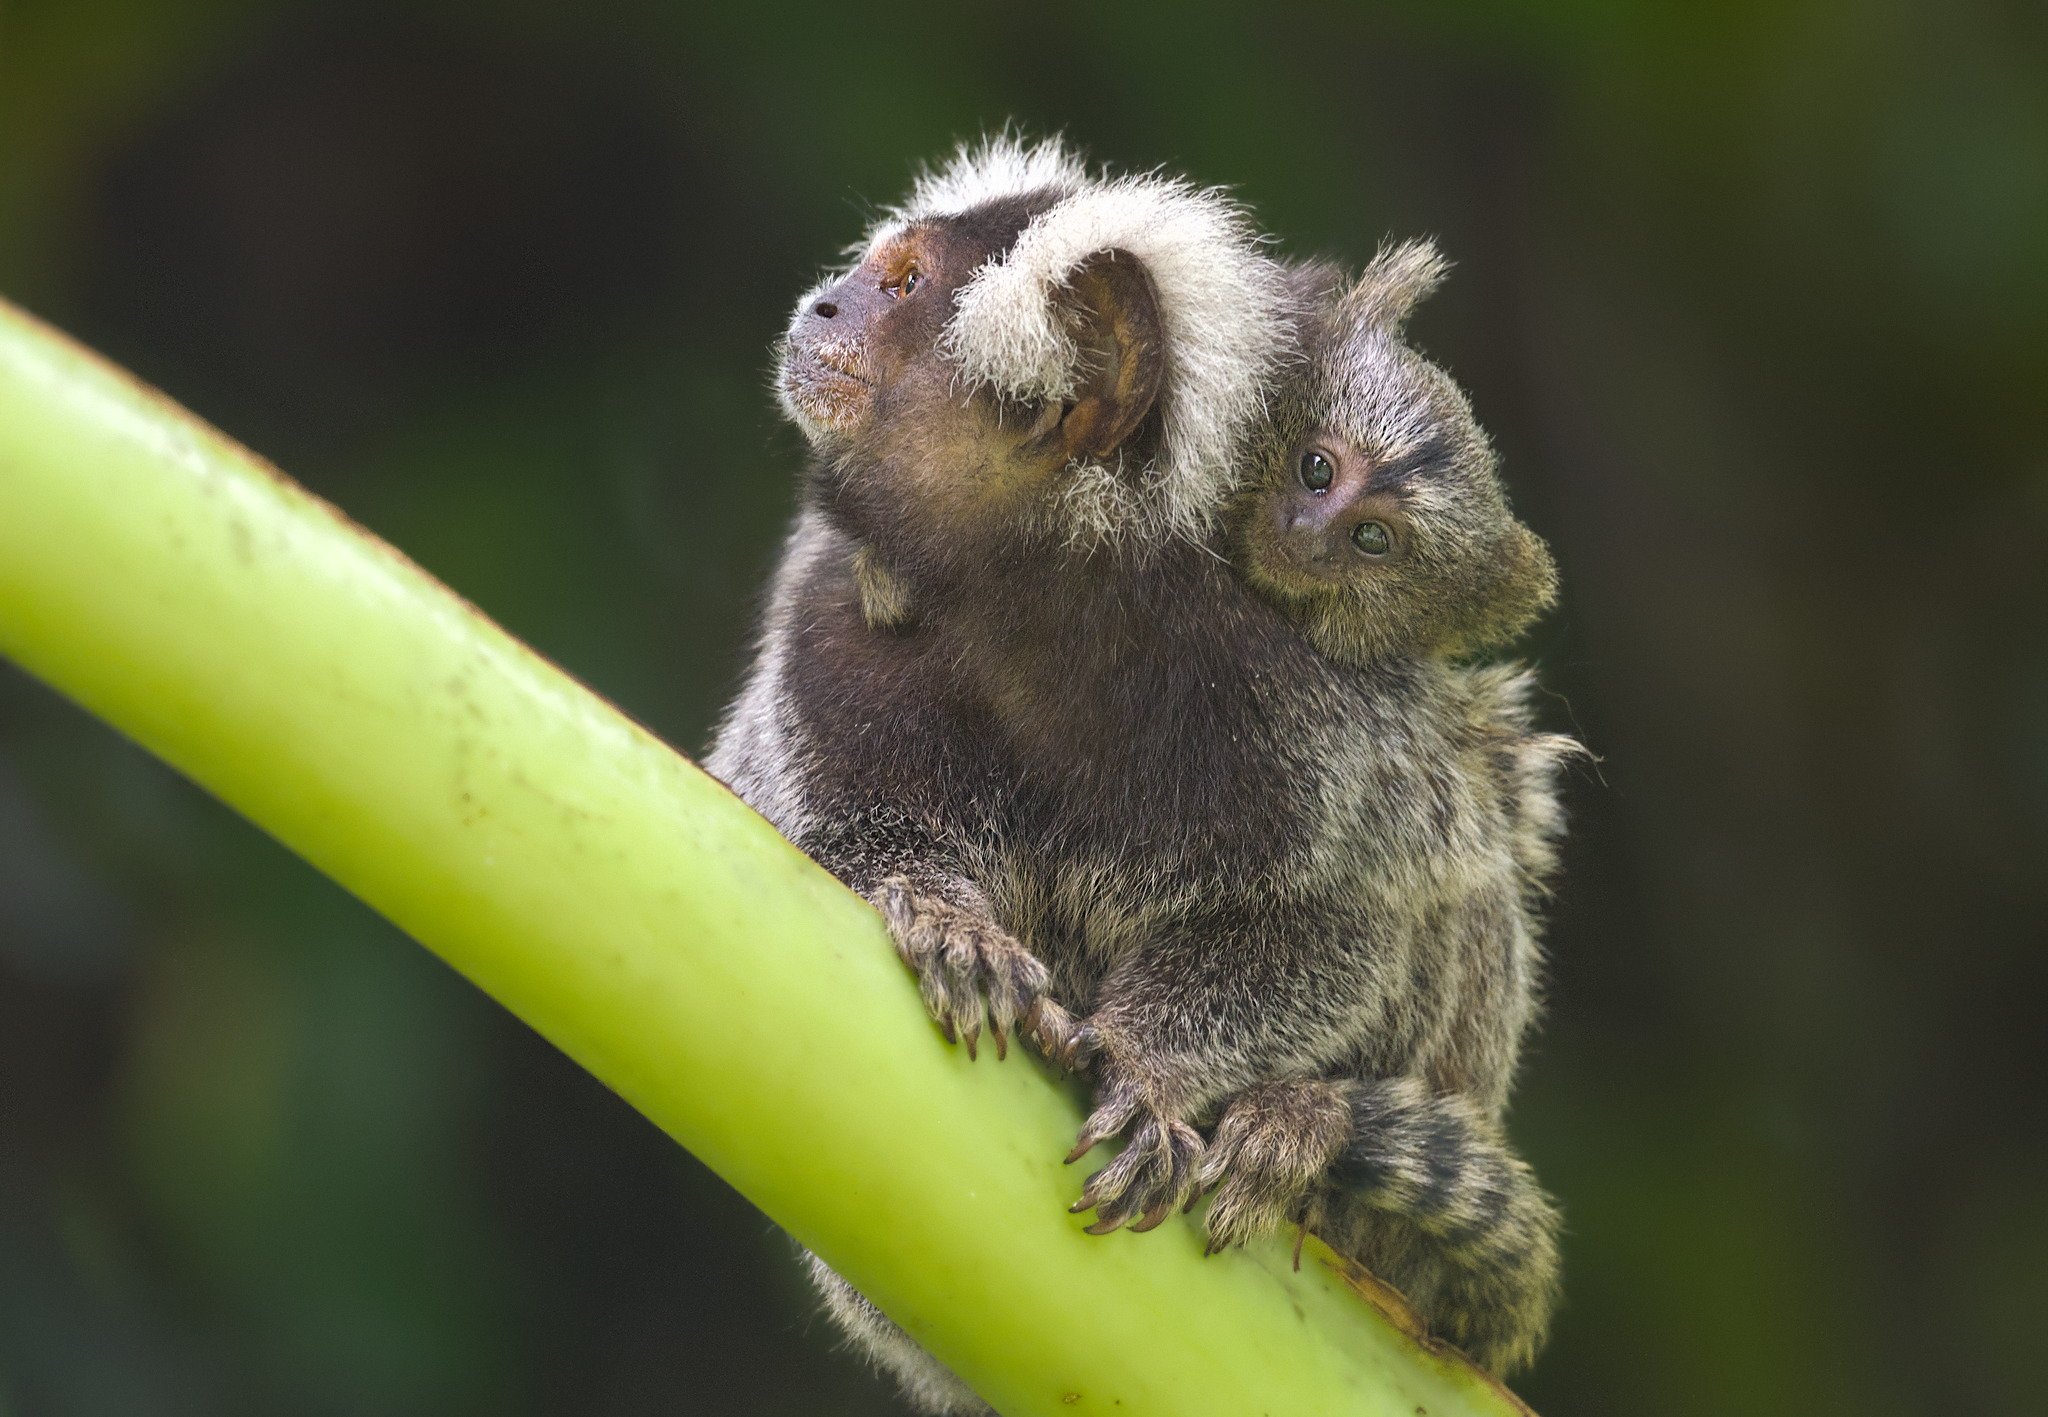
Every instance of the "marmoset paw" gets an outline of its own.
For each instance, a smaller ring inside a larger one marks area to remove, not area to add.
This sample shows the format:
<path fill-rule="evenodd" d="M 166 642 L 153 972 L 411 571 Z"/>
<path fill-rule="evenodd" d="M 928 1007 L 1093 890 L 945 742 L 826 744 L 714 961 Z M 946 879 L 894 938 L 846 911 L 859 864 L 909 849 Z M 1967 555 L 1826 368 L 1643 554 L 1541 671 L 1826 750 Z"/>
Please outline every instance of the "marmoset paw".
<path fill-rule="evenodd" d="M 1100 1040 L 1092 1026 L 1076 1018 L 1050 997 L 1044 997 L 1029 1014 L 1019 1031 L 1051 1062 L 1063 1071 L 1071 1073 L 1084 1070 L 1091 1064 L 1100 1046 Z"/>
<path fill-rule="evenodd" d="M 1196 1193 L 1215 1191 L 1206 1219 L 1209 1254 L 1238 1245 L 1290 1223 L 1305 1231 L 1315 1223 L 1321 1178 L 1342 1151 L 1352 1131 L 1350 1105 L 1337 1085 L 1317 1079 L 1254 1085 L 1229 1103 L 1204 1158 Z"/>
<path fill-rule="evenodd" d="M 1105 1234 L 1127 1225 L 1134 1232 L 1150 1231 L 1193 1195 L 1203 1151 L 1202 1137 L 1194 1128 L 1161 1106 L 1155 1096 L 1134 1081 L 1112 1080 L 1098 1091 L 1096 1109 L 1086 1122 L 1067 1161 L 1076 1161 L 1101 1141 L 1128 1131 L 1126 1147 L 1089 1181 L 1071 1210 L 1077 1214 L 1093 1209 L 1098 1219 L 1086 1228 L 1090 1234 Z"/>
<path fill-rule="evenodd" d="M 1046 968 L 1018 942 L 986 916 L 919 891 L 902 877 L 891 877 L 877 888 L 872 899 L 887 923 L 900 956 L 916 974 L 924 1003 L 949 1040 L 963 1043 L 970 1057 L 976 1056 L 979 1038 L 986 1027 L 999 1058 L 1006 1056 L 1009 1036 L 1026 1020 L 1035 1016 L 1049 980 Z"/>

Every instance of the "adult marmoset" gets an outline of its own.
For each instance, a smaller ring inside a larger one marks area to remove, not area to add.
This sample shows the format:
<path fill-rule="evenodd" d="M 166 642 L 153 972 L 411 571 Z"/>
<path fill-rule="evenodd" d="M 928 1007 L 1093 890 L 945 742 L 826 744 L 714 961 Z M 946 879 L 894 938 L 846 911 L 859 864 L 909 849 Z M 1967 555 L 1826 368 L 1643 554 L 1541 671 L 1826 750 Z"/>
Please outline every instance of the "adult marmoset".
<path fill-rule="evenodd" d="M 931 174 L 869 234 L 852 269 L 827 280 L 800 301 L 778 372 L 783 405 L 815 445 L 801 510 L 774 583 L 756 664 L 706 763 L 819 861 L 878 904 L 948 1036 L 1002 1047 L 1020 1020 L 1069 1048 L 1082 1034 L 1054 1001 L 1108 998 L 1101 976 L 1200 888 L 1202 874 L 1161 895 L 1166 863 L 1197 854 L 1208 878 L 1231 878 L 1233 782 L 1198 769 L 1228 737 L 1203 684 L 1233 683 L 1262 655 L 1309 667 L 1318 659 L 1278 613 L 1252 603 L 1212 549 L 1245 434 L 1292 341 L 1287 282 L 1231 202 L 1171 179 L 1094 177 L 1063 147 L 997 141 Z M 1191 1189 L 1201 1139 L 1164 1096 L 1142 1087 L 1146 1052 L 1133 1044 L 1104 1077 L 1103 1135 L 1117 1116 L 1156 1165 L 1126 1188 L 1154 1221 Z M 967 1391 L 821 1267 L 820 1284 L 855 1338 L 930 1410 L 977 1410 Z M 877 583 L 916 595 L 912 631 L 871 629 Z M 1206 606 L 1250 615 L 1262 648 L 1247 658 Z M 1298 791 L 1267 779 L 1249 801 L 1292 812 Z M 1132 851 L 1133 812 L 1162 828 L 1150 850 Z"/>

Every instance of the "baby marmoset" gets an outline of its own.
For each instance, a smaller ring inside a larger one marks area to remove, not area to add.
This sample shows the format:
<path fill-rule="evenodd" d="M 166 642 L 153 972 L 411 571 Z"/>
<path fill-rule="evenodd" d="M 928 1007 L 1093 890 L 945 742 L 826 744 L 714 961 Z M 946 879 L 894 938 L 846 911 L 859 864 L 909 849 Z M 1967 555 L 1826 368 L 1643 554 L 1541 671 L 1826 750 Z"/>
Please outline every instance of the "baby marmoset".
<path fill-rule="evenodd" d="M 1497 917 L 1490 930 L 1501 953 L 1469 952 L 1465 968 L 1498 975 L 1476 987 L 1504 1007 L 1471 1019 L 1446 1059 L 1419 1052 L 1409 1069 L 1278 1081 L 1241 1093 L 1221 1118 L 1204 1171 L 1230 1176 L 1210 1208 L 1211 1237 L 1228 1241 L 1288 1205 L 1336 1247 L 1400 1287 L 1428 1323 L 1495 1369 L 1526 1363 L 1540 1344 L 1557 1291 L 1557 1214 L 1499 1134 L 1508 1076 L 1533 1007 L 1538 908 L 1554 872 L 1562 819 L 1556 777 L 1579 746 L 1569 737 L 1532 731 L 1533 676 L 1512 665 L 1471 665 L 1466 658 L 1510 640 L 1555 599 L 1555 570 L 1543 544 L 1508 512 L 1490 445 L 1458 386 L 1401 338 L 1408 311 L 1442 279 L 1444 263 L 1426 242 L 1386 249 L 1348 290 L 1336 282 L 1304 332 L 1305 357 L 1276 401 L 1275 434 L 1263 471 L 1241 495 L 1229 518 L 1231 557 L 1258 592 L 1278 605 L 1323 652 L 1372 676 L 1409 663 L 1437 685 L 1425 709 L 1438 738 L 1436 770 L 1456 776 L 1471 838 L 1452 848 L 1456 833 L 1427 834 L 1397 846 L 1391 856 L 1439 857 Z M 1264 1166 L 1243 1165 L 1248 1150 L 1269 1158 Z M 1461 1067 L 1481 1086 L 1453 1084 Z M 1485 1063 L 1451 1061 L 1474 1048 Z"/>
<path fill-rule="evenodd" d="M 1083 1193 L 1101 1228 L 1156 1225 L 1203 1180 L 1219 1188 L 1209 1223 L 1222 1242 L 1306 1211 L 1406 1289 L 1434 1325 L 1496 1367 L 1527 1356 L 1545 1309 L 1490 1279 L 1510 1260 L 1543 1273 L 1550 1214 L 1495 1130 L 1533 991 L 1534 943 L 1496 755 L 1474 748 L 1473 720 L 1500 721 L 1442 641 L 1356 645 L 1307 632 L 1315 618 L 1272 588 L 1253 593 L 1217 553 L 1264 399 L 1301 409 L 1321 395 L 1274 396 L 1301 375 L 1282 355 L 1310 341 L 1308 369 L 1334 371 L 1340 322 L 1316 322 L 1225 201 L 1163 178 L 1097 179 L 1057 148 L 996 143 L 931 176 L 872 234 L 856 267 L 805 297 L 785 352 L 781 388 L 818 454 L 774 594 L 759 659 L 708 763 L 803 847 L 881 907 L 937 1018 L 967 1041 L 1033 1020 L 1056 1048 L 1091 1065 L 1098 1102 L 1077 1148 L 1122 1133 L 1129 1143 Z M 835 1314 L 931 1410 L 973 1410 L 965 1390 L 825 1272 Z M 878 584 L 909 597 L 915 621 L 901 632 L 871 628 Z M 1401 305 L 1399 272 L 1380 266 L 1350 303 Z M 1538 1237 L 1510 1255 L 1498 1236 Z M 1364 1197 L 1358 1218 L 1332 1198 Z"/>

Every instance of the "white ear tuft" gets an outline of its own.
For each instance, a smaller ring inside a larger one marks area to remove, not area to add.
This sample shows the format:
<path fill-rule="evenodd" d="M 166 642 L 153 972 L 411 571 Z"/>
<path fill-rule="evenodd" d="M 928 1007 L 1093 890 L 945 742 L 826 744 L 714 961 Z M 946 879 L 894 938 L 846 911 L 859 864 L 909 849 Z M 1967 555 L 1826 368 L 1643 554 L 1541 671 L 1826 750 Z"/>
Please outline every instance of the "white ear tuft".
<path fill-rule="evenodd" d="M 1070 397 L 1083 373 L 1061 296 L 1073 274 L 1090 256 L 1119 252 L 1143 265 L 1157 297 L 1169 365 L 1160 397 L 1163 439 L 1156 462 L 1143 472 L 1137 533 L 1198 536 L 1207 530 L 1234 484 L 1240 443 L 1262 407 L 1264 388 L 1292 333 L 1282 269 L 1268 256 L 1242 208 L 1221 191 L 1152 174 L 1091 182 L 1033 219 L 1003 257 L 986 265 L 960 291 L 941 348 L 968 379 L 1007 396 L 1031 401 Z M 1081 468 L 1081 481 L 1102 485 L 1101 469 Z"/>

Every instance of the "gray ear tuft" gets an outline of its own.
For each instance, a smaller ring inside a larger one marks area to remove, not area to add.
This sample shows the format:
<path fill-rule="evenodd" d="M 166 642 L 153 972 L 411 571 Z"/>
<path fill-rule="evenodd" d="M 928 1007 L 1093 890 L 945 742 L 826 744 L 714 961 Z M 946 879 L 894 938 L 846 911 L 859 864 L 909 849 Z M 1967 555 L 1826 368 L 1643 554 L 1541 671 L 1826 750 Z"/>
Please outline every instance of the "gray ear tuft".
<path fill-rule="evenodd" d="M 1398 333 L 1417 304 L 1439 286 L 1451 267 L 1431 240 L 1421 239 L 1383 245 L 1343 301 L 1345 312 L 1354 321 Z"/>

